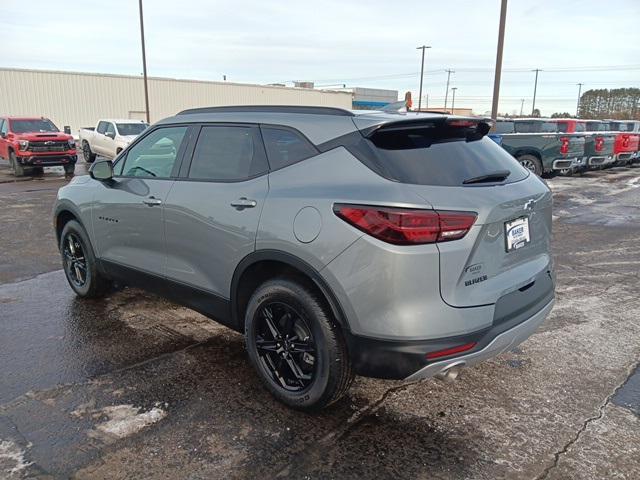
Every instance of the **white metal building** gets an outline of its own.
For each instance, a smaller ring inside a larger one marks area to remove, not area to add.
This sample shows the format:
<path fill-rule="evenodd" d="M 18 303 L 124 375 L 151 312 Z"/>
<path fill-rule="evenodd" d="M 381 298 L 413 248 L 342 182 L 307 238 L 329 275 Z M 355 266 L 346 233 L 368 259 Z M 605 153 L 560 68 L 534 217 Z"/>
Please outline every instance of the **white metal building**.
<path fill-rule="evenodd" d="M 80 127 L 94 126 L 98 119 L 107 117 L 145 119 L 144 89 L 142 77 L 118 75 L 0 68 L 0 115 L 18 115 L 41 116 L 49 118 L 60 128 L 68 125 L 75 135 Z M 342 92 L 224 82 L 202 81 L 149 77 L 149 93 L 150 115 L 152 123 L 187 108 L 223 105 L 256 105 L 265 104 L 330 106 L 351 109 L 352 105 L 352 93 Z"/>

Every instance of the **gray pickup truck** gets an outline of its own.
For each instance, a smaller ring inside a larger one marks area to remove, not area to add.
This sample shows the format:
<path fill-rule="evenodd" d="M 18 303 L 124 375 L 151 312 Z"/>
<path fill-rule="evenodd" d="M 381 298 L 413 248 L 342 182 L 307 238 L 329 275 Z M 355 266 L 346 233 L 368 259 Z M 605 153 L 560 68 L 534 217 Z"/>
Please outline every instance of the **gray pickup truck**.
<path fill-rule="evenodd" d="M 538 175 L 551 174 L 555 172 L 564 173 L 569 173 L 584 155 L 585 143 L 585 135 L 577 133 L 571 134 L 558 132 L 557 123 L 548 119 L 533 118 L 519 119 L 497 119 L 493 131 L 488 136 L 501 146 L 527 168 Z"/>

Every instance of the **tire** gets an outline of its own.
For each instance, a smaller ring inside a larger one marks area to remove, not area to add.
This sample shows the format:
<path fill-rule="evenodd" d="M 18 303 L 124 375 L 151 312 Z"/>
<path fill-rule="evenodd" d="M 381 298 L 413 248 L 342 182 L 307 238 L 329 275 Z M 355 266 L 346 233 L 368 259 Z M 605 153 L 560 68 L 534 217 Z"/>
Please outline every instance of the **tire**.
<path fill-rule="evenodd" d="M 86 298 L 98 298 L 104 296 L 109 289 L 111 282 L 101 275 L 98 270 L 95 255 L 85 230 L 80 223 L 71 219 L 63 228 L 60 239 L 60 251 L 66 278 L 70 286 L 79 297 Z"/>
<path fill-rule="evenodd" d="M 66 164 L 68 165 L 64 165 L 64 169 L 66 177 L 67 176 L 73 176 L 75 171 L 75 164 Z"/>
<path fill-rule="evenodd" d="M 518 157 L 517 156 L 517 160 L 521 165 L 534 173 L 539 176 L 542 176 L 543 170 L 541 162 L 538 158 L 533 155 L 526 154 Z"/>
<path fill-rule="evenodd" d="M 245 317 L 245 340 L 250 360 L 265 386 L 275 398 L 292 408 L 303 410 L 320 410 L 341 398 L 351 385 L 354 376 L 345 341 L 329 308 L 320 296 L 300 282 L 287 278 L 275 278 L 264 283 L 256 289 L 249 301 Z"/>
<path fill-rule="evenodd" d="M 574 175 L 574 171 L 573 168 L 567 168 L 569 169 L 563 169 L 558 171 L 559 175 L 567 177 L 570 177 Z"/>
<path fill-rule="evenodd" d="M 14 151 L 9 152 L 10 163 L 12 166 L 15 177 L 23 177 L 31 174 L 33 168 L 25 167 L 17 161 Z"/>
<path fill-rule="evenodd" d="M 82 146 L 83 156 L 86 163 L 93 163 L 95 160 L 97 155 L 91 151 L 91 147 L 87 141 L 83 141 Z"/>

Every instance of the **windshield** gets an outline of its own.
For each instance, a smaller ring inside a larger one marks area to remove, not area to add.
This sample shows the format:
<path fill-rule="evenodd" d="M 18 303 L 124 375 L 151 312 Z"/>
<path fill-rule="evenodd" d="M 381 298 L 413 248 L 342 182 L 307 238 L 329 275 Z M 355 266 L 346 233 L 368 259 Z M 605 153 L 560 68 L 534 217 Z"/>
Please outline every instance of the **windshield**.
<path fill-rule="evenodd" d="M 556 122 L 536 121 L 516 121 L 515 124 L 515 129 L 517 133 L 556 133 L 558 129 Z"/>
<path fill-rule="evenodd" d="M 129 136 L 138 135 L 142 133 L 148 126 L 146 123 L 117 123 L 117 129 L 120 135 L 125 136 Z"/>
<path fill-rule="evenodd" d="M 11 127 L 11 131 L 15 133 L 22 133 L 45 132 L 59 132 L 58 128 L 48 119 L 30 119 L 26 120 L 10 120 Z"/>

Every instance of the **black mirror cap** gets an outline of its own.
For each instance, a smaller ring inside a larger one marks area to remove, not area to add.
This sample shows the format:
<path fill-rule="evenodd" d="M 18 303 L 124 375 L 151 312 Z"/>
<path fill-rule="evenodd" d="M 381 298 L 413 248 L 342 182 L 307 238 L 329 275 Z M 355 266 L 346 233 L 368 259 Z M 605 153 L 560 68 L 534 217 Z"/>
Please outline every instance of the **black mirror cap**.
<path fill-rule="evenodd" d="M 112 161 L 108 160 L 103 160 L 95 162 L 90 166 L 89 171 L 89 175 L 94 179 L 99 181 L 106 182 L 113 180 L 113 166 Z"/>

